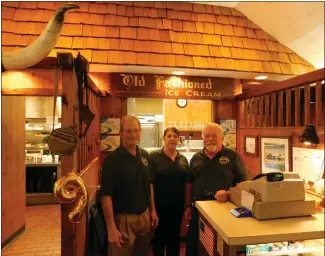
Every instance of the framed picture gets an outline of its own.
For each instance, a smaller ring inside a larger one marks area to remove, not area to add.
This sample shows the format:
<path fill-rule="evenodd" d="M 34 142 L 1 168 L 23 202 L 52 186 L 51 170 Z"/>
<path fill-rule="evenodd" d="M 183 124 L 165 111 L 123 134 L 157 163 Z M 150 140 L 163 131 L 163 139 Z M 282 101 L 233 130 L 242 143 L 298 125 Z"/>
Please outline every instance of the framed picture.
<path fill-rule="evenodd" d="M 258 155 L 258 137 L 256 136 L 245 136 L 244 147 L 244 153 L 247 155 L 257 157 Z"/>
<path fill-rule="evenodd" d="M 291 148 L 291 137 L 260 137 L 261 161 L 261 172 L 263 173 L 274 172 L 278 171 L 287 172 L 290 170 Z"/>

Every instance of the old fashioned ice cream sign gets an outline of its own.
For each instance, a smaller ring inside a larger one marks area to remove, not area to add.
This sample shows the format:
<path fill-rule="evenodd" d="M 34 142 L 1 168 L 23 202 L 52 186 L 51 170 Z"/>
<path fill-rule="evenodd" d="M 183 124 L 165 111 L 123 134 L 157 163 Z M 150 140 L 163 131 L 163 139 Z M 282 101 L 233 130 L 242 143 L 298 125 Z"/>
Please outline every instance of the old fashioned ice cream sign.
<path fill-rule="evenodd" d="M 228 100 L 233 99 L 236 95 L 236 91 L 238 91 L 238 86 L 235 79 L 227 78 L 206 77 L 184 76 L 175 76 L 150 74 L 143 74 L 116 73 L 108 74 L 109 78 L 109 93 L 115 97 L 134 97 L 167 98 L 203 99 L 216 100 Z"/>

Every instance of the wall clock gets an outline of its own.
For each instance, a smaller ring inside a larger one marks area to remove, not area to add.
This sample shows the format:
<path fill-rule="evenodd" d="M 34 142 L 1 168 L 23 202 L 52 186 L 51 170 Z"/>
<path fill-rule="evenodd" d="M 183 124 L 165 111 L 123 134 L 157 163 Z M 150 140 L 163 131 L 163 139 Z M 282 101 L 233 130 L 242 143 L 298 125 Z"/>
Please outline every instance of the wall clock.
<path fill-rule="evenodd" d="M 177 99 L 177 106 L 181 108 L 182 108 L 186 107 L 187 103 L 187 100 L 185 99 Z"/>

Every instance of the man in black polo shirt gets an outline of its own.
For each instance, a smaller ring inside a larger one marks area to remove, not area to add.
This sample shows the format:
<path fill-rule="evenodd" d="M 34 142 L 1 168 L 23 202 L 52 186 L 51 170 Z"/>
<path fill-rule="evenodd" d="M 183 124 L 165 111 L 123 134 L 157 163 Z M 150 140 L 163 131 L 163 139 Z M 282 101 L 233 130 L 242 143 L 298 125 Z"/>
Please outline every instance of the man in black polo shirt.
<path fill-rule="evenodd" d="M 204 149 L 194 154 L 190 162 L 191 177 L 190 182 L 186 184 L 186 193 L 187 207 L 185 211 L 185 218 L 191 219 L 188 234 L 188 238 L 186 250 L 186 256 L 198 256 L 198 244 L 199 240 L 198 229 L 198 212 L 196 208 L 192 206 L 195 201 L 216 200 L 220 202 L 227 202 L 229 199 L 229 188 L 237 185 L 236 184 L 249 179 L 248 171 L 242 159 L 238 153 L 232 150 L 226 148 L 222 145 L 223 139 L 222 128 L 217 124 L 213 123 L 209 123 L 202 129 L 202 137 L 204 145 Z"/>
<path fill-rule="evenodd" d="M 124 116 L 121 121 L 121 129 L 120 133 L 122 141 L 122 145 L 113 152 L 105 159 L 102 169 L 102 176 L 100 193 L 102 205 L 107 227 L 109 246 L 109 256 L 147 256 L 150 242 L 150 223 L 154 229 L 158 224 L 158 218 L 155 209 L 152 183 L 153 176 L 151 175 L 149 155 L 145 150 L 141 149 L 137 146 L 141 133 L 141 127 L 138 119 L 133 116 Z"/>

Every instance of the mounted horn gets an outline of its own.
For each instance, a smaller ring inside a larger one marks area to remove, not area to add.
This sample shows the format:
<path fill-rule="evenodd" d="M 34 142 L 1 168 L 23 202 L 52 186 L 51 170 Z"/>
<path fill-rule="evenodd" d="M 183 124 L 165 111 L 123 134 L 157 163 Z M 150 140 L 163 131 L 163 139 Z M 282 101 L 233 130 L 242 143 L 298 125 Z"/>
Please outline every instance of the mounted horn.
<path fill-rule="evenodd" d="M 11 70 L 18 70 L 27 68 L 32 66 L 38 63 L 44 59 L 51 51 L 55 46 L 60 35 L 64 21 L 64 16 L 65 12 L 71 9 L 79 9 L 79 6 L 74 4 L 65 4 L 58 8 L 55 14 L 51 18 L 41 35 L 32 44 L 25 48 L 19 51 L 15 52 L 4 52 L 2 55 L 2 71 Z"/>

